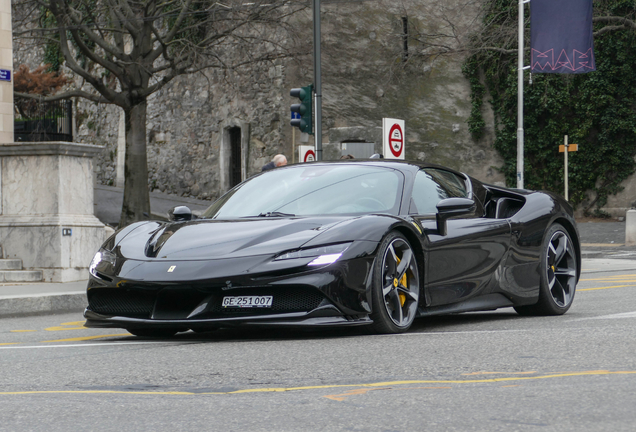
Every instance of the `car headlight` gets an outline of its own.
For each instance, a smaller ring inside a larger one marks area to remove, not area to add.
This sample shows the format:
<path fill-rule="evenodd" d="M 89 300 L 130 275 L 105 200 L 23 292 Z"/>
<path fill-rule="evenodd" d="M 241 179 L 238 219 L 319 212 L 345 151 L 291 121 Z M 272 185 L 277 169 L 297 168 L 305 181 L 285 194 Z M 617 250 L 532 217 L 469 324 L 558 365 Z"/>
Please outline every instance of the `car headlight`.
<path fill-rule="evenodd" d="M 98 270 L 103 271 L 108 267 L 114 267 L 116 262 L 116 255 L 112 252 L 102 248 L 96 253 L 91 262 L 89 266 L 89 271 L 93 276 L 100 277 L 96 274 Z"/>
<path fill-rule="evenodd" d="M 350 245 L 352 243 L 342 243 L 340 244 L 323 246 L 286 252 L 275 258 L 274 261 L 316 257 L 316 258 L 306 265 L 314 266 L 330 264 L 338 260 Z"/>

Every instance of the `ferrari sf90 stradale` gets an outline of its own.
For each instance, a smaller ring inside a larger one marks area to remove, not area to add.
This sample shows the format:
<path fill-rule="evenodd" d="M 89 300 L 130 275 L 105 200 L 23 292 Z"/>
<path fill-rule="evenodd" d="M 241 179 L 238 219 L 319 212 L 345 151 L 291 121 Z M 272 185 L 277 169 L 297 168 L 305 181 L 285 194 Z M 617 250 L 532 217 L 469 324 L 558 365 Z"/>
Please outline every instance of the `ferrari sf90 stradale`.
<path fill-rule="evenodd" d="M 167 336 L 187 330 L 204 331 L 236 325 L 287 326 L 333 326 L 366 325 L 380 333 L 406 332 L 417 317 L 511 307 L 523 315 L 560 315 L 572 305 L 581 265 L 579 235 L 570 205 L 556 194 L 490 186 L 459 172 L 435 165 L 383 160 L 347 161 L 291 165 L 264 172 L 243 182 L 218 199 L 197 219 L 186 206 L 174 208 L 168 221 L 141 221 L 122 228 L 104 243 L 91 262 L 85 315 L 87 327 L 121 327 L 138 336 Z"/>

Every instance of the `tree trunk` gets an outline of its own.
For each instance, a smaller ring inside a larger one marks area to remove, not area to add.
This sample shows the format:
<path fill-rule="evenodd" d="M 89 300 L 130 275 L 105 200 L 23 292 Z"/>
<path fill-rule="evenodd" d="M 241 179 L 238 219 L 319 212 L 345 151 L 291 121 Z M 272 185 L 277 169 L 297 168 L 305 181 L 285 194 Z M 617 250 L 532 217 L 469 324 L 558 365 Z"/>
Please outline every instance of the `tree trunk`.
<path fill-rule="evenodd" d="M 126 140 L 124 196 L 119 226 L 121 228 L 133 222 L 148 219 L 150 214 L 150 206 L 148 184 L 148 176 L 146 142 L 146 120 L 147 102 L 145 99 L 130 107 L 125 109 L 125 136 Z"/>

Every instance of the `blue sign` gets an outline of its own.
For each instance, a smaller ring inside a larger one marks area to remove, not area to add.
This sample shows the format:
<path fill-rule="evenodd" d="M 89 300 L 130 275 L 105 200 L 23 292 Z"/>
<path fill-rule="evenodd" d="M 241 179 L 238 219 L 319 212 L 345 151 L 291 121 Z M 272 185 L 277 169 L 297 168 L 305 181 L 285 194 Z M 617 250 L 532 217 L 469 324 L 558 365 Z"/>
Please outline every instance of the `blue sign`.
<path fill-rule="evenodd" d="M 593 24 L 592 20 L 593 8 L 593 0 L 532 0 L 531 15 L 531 72 L 536 73 L 558 73 L 575 74 L 596 71 L 593 47 Z"/>
<path fill-rule="evenodd" d="M 300 113 L 296 112 L 291 112 L 291 118 L 292 120 L 297 119 L 301 119 L 301 117 Z"/>
<path fill-rule="evenodd" d="M 11 72 L 10 70 L 0 69 L 0 81 L 11 81 Z"/>

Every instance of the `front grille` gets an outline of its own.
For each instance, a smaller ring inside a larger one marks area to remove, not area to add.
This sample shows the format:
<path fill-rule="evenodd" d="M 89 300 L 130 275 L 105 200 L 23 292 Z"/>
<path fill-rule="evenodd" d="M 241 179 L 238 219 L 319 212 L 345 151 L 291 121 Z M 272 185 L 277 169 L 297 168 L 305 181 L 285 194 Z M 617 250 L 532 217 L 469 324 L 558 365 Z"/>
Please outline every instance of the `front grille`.
<path fill-rule="evenodd" d="M 97 313 L 108 315 L 112 315 L 141 318 L 150 318 L 154 305 L 156 296 L 156 292 L 150 292 L 135 290 L 113 289 L 104 289 L 95 288 L 88 290 L 87 294 L 89 305 L 89 309 Z"/>
<path fill-rule="evenodd" d="M 211 292 L 204 288 L 196 289 L 191 287 L 144 290 L 137 288 L 122 289 L 92 288 L 88 292 L 89 309 L 99 314 L 148 319 L 207 319 L 300 312 L 308 312 L 318 307 L 325 298 L 321 292 L 313 288 L 301 286 L 277 287 L 263 286 L 261 287 L 237 288 L 226 290 L 215 289 Z M 221 306 L 224 296 L 273 296 L 272 308 L 225 308 Z M 191 317 L 191 313 L 207 303 L 207 308 Z"/>

